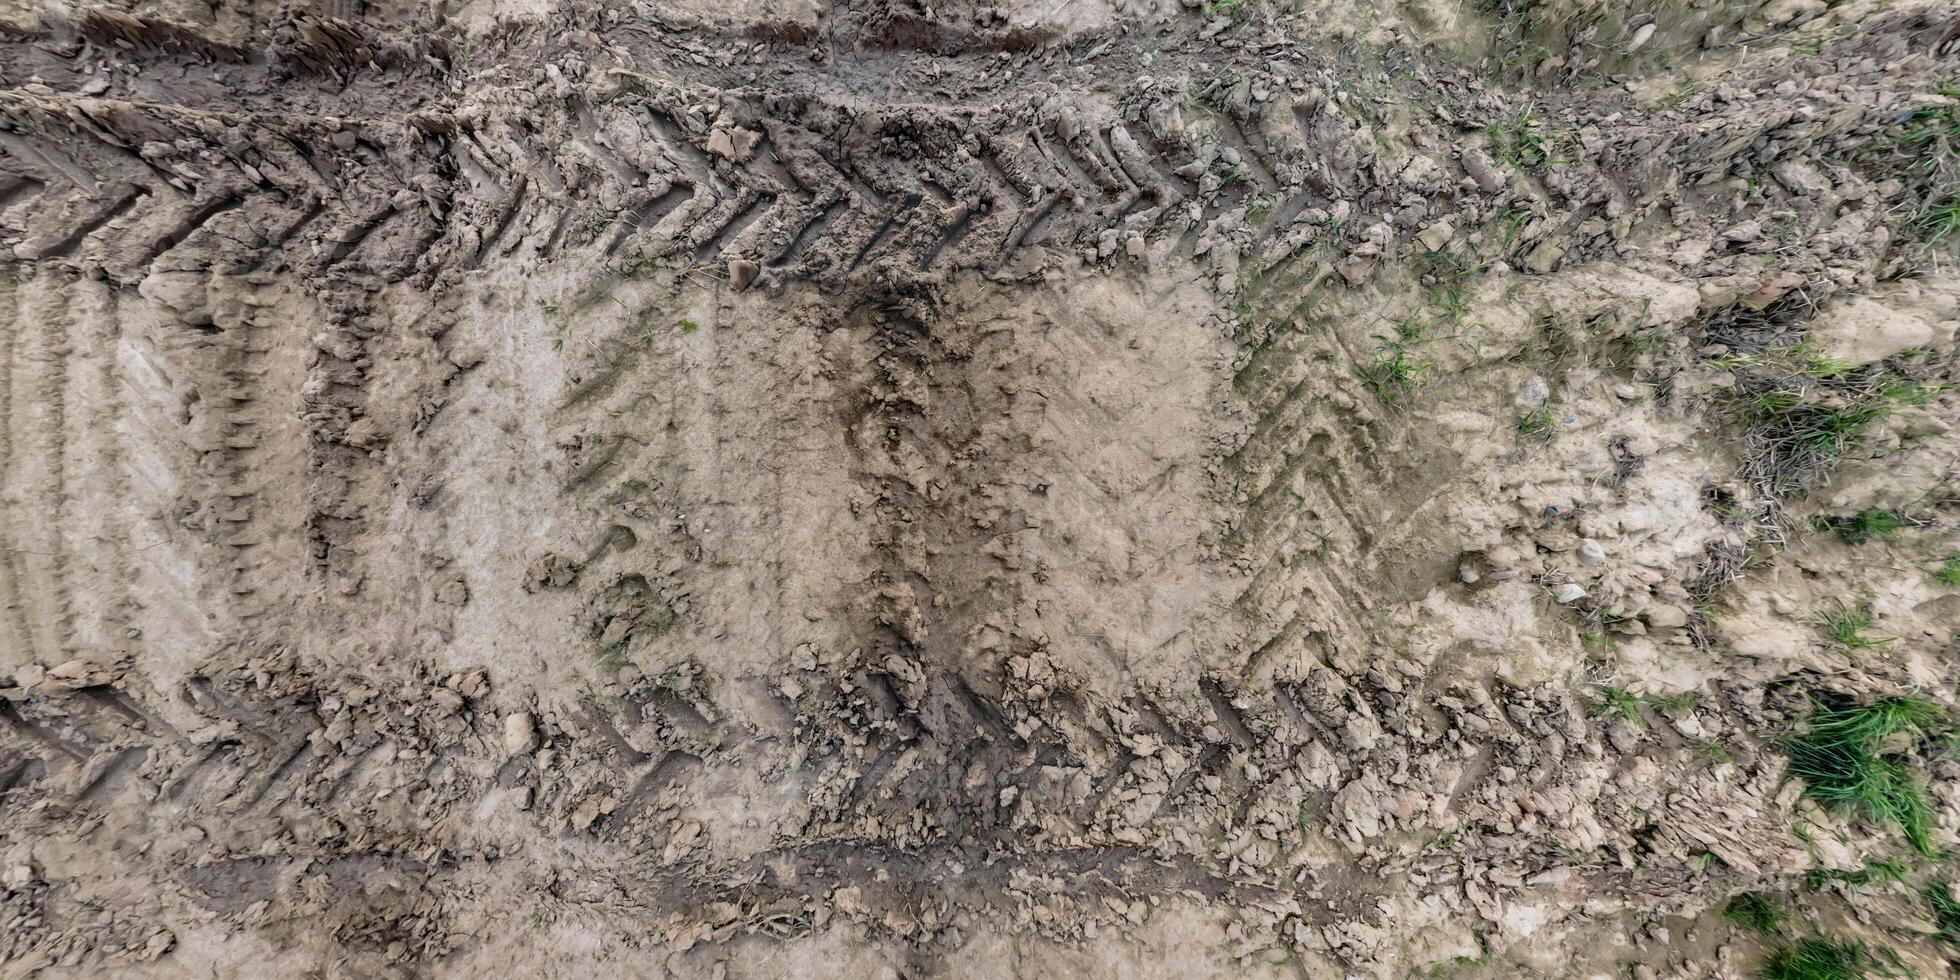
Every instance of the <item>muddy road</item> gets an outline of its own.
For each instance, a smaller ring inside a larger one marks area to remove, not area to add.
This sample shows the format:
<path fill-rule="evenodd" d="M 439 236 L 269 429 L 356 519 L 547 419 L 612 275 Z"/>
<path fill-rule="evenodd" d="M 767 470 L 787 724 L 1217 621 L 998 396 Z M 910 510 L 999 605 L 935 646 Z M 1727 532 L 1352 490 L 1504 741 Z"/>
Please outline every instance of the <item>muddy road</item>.
<path fill-rule="evenodd" d="M 1960 318 L 1960 7 L 1949 0 L 1604 5 L 1556 0 L 1087 0 L 219 5 L 140 1 L 113 7 L 0 6 L 0 973 L 10 976 L 1677 977 L 1944 975 L 1960 941 L 1951 849 L 1959 831 L 1960 441 L 1954 358 Z"/>

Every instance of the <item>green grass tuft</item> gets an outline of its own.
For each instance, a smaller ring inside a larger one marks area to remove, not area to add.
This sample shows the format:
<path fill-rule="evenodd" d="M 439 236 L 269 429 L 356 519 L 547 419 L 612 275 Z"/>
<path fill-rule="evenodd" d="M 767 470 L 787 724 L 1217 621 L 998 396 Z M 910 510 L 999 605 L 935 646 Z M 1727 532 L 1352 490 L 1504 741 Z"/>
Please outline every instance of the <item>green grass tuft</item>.
<path fill-rule="evenodd" d="M 1836 646 L 1847 651 L 1881 648 L 1893 642 L 1894 638 L 1890 637 L 1867 635 L 1865 631 L 1875 626 L 1875 622 L 1866 608 L 1852 606 L 1841 600 L 1836 600 L 1833 607 L 1818 611 L 1817 624 Z"/>
<path fill-rule="evenodd" d="M 1944 558 L 1940 565 L 1932 571 L 1931 576 L 1939 584 L 1950 587 L 1960 587 L 1960 554 L 1953 554 Z"/>
<path fill-rule="evenodd" d="M 1829 806 L 1852 811 L 1878 822 L 1897 825 L 1917 853 L 1932 855 L 1933 814 L 1914 775 L 1906 765 L 1890 756 L 1894 749 L 1885 743 L 1898 733 L 1922 740 L 1947 732 L 1948 723 L 1941 707 L 1914 697 L 1895 697 L 1864 706 L 1839 709 L 1819 708 L 1813 713 L 1805 733 L 1786 742 L 1790 773 L 1804 781 L 1804 795 Z"/>
<path fill-rule="evenodd" d="M 1558 426 L 1558 421 L 1550 407 L 1541 407 L 1518 418 L 1515 426 L 1520 436 L 1536 436 L 1553 434 Z"/>
<path fill-rule="evenodd" d="M 1915 522 L 1896 511 L 1881 509 L 1869 509 L 1847 517 L 1819 517 L 1813 522 L 1819 529 L 1832 531 L 1847 544 L 1862 544 L 1874 539 L 1891 540 L 1904 528 L 1915 526 Z"/>
<path fill-rule="evenodd" d="M 1960 194 L 1938 199 L 1928 204 L 1914 219 L 1914 227 L 1923 242 L 1932 246 L 1937 246 L 1960 235 Z"/>
<path fill-rule="evenodd" d="M 1838 942 L 1820 938 L 1810 938 L 1781 947 L 1765 965 L 1761 976 L 1766 980 L 1859 980 L 1874 970 L 1888 972 L 1887 965 L 1896 958 L 1887 951 L 1879 951 L 1861 942 Z"/>
<path fill-rule="evenodd" d="M 1810 377 L 1822 380 L 1841 379 L 1854 373 L 1858 368 L 1848 361 L 1822 353 L 1806 338 L 1788 350 L 1788 354 L 1795 358 L 1802 373 Z"/>
<path fill-rule="evenodd" d="M 1598 686 L 1600 701 L 1594 706 L 1593 715 L 1600 718 L 1619 718 L 1637 727 L 1645 725 L 1645 719 L 1640 709 L 1643 702 L 1642 698 L 1623 689 L 1609 686 Z"/>
<path fill-rule="evenodd" d="M 1932 908 L 1935 924 L 1938 930 L 1935 934 L 1936 939 L 1950 945 L 1960 945 L 1960 900 L 1955 899 L 1951 884 L 1943 882 L 1935 882 L 1925 887 L 1924 894 Z"/>
<path fill-rule="evenodd" d="M 1869 405 L 1850 408 L 1835 408 L 1805 401 L 1796 393 L 1779 390 L 1757 396 L 1750 404 L 1759 420 L 1775 424 L 1781 430 L 1779 434 L 1796 450 L 1834 458 L 1841 455 L 1850 442 L 1888 414 L 1883 406 Z"/>
<path fill-rule="evenodd" d="M 1624 689 L 1605 685 L 1596 685 L 1599 702 L 1593 706 L 1592 715 L 1598 718 L 1619 718 L 1636 727 L 1645 725 L 1646 719 L 1642 709 L 1649 708 L 1667 714 L 1675 714 L 1689 710 L 1700 702 L 1700 693 L 1692 691 L 1671 695 L 1635 694 Z"/>
<path fill-rule="evenodd" d="M 1528 171 L 1563 162 L 1558 155 L 1560 146 L 1568 137 L 1546 127 L 1544 121 L 1528 108 L 1514 117 L 1487 126 L 1485 131 L 1489 141 L 1493 158 L 1498 162 Z"/>
<path fill-rule="evenodd" d="M 1749 929 L 1763 936 L 1781 935 L 1782 931 L 1782 906 L 1774 897 L 1755 892 L 1746 892 L 1733 897 L 1722 913 L 1724 919 L 1734 925 Z"/>
<path fill-rule="evenodd" d="M 1236 21 L 1249 14 L 1253 6 L 1252 0 L 1216 0 L 1216 2 L 1206 3 L 1202 8 L 1204 15 L 1209 18 L 1214 17 L 1224 17 Z"/>
<path fill-rule="evenodd" d="M 1373 362 L 1356 369 L 1356 373 L 1366 387 L 1384 404 L 1394 404 L 1414 394 L 1430 367 L 1415 356 L 1414 351 L 1421 338 L 1400 330 L 1396 336 L 1381 334 L 1374 335 L 1379 343 Z"/>
<path fill-rule="evenodd" d="M 1855 871 L 1828 869 L 1812 869 L 1804 875 L 1804 886 L 1811 891 L 1820 890 L 1833 883 L 1841 883 L 1854 886 L 1861 886 L 1876 882 L 1904 882 L 1907 869 L 1903 864 L 1888 858 L 1869 862 Z"/>

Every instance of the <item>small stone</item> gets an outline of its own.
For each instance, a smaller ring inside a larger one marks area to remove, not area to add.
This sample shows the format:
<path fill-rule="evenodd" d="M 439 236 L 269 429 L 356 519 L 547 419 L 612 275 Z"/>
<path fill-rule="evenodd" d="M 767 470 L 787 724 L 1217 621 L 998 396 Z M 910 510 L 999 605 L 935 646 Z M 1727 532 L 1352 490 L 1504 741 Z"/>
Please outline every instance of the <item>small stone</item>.
<path fill-rule="evenodd" d="M 1581 541 L 1577 551 L 1578 558 L 1582 564 L 1595 567 L 1603 565 L 1606 560 L 1606 554 L 1598 541 L 1589 538 Z"/>
<path fill-rule="evenodd" d="M 728 270 L 731 287 L 737 291 L 742 291 L 755 281 L 759 274 L 760 268 L 759 263 L 746 259 L 737 258 L 730 261 L 728 265 Z"/>
<path fill-rule="evenodd" d="M 480 698 L 486 696 L 490 689 L 486 671 L 479 669 L 467 672 L 461 679 L 458 685 L 458 692 L 467 698 Z"/>
<path fill-rule="evenodd" d="M 1365 281 L 1375 265 L 1375 258 L 1355 252 L 1337 263 L 1336 270 L 1350 285 L 1358 285 Z"/>
<path fill-rule="evenodd" d="M 1445 219 L 1431 224 L 1416 237 L 1424 249 L 1434 252 L 1443 250 L 1455 237 L 1455 232 L 1449 220 Z"/>
<path fill-rule="evenodd" d="M 1461 162 L 1465 171 L 1482 192 L 1489 194 L 1501 191 L 1506 185 L 1506 181 L 1498 172 L 1490 158 L 1475 149 L 1462 153 Z"/>
<path fill-rule="evenodd" d="M 1514 396 L 1513 403 L 1516 408 L 1528 410 L 1541 407 L 1548 401 L 1551 392 L 1547 380 L 1538 376 L 1533 376 L 1522 386 Z"/>
<path fill-rule="evenodd" d="M 1569 604 L 1586 596 L 1586 590 L 1581 586 L 1575 583 L 1566 583 L 1558 588 L 1553 595 L 1557 602 Z"/>
<path fill-rule="evenodd" d="M 1564 553 L 1576 550 L 1580 544 L 1580 537 L 1568 531 L 1552 529 L 1540 533 L 1534 537 L 1534 543 L 1541 548 L 1554 553 Z"/>
<path fill-rule="evenodd" d="M 109 684 L 114 679 L 108 670 L 87 660 L 77 658 L 47 670 L 40 689 L 51 692 L 77 690 Z"/>
<path fill-rule="evenodd" d="M 1637 29 L 1625 48 L 1625 52 L 1629 54 L 1636 52 L 1650 40 L 1656 31 L 1656 24 L 1650 22 Z"/>
<path fill-rule="evenodd" d="M 1476 584 L 1482 577 L 1472 563 L 1464 562 L 1460 564 L 1458 572 L 1460 581 L 1466 584 Z"/>
<path fill-rule="evenodd" d="M 15 863 L 7 866 L 4 873 L 0 873 L 0 884 L 10 889 L 19 889 L 37 880 L 38 875 L 33 865 L 28 863 Z"/>
<path fill-rule="evenodd" d="M 1678 606 L 1670 605 L 1661 605 L 1648 608 L 1642 615 L 1649 626 L 1658 629 L 1670 629 L 1685 626 L 1688 620 L 1688 616 L 1685 610 Z"/>
<path fill-rule="evenodd" d="M 1569 247 L 1563 240 L 1547 239 L 1536 246 L 1524 257 L 1525 266 L 1528 271 L 1539 274 L 1548 273 L 1556 269 Z"/>
<path fill-rule="evenodd" d="M 534 718 L 529 711 L 519 711 L 506 716 L 503 723 L 503 745 L 507 754 L 514 756 L 527 754 L 535 748 L 539 741 Z"/>
<path fill-rule="evenodd" d="M 1803 284 L 1804 280 L 1802 276 L 1789 272 L 1782 272 L 1767 279 L 1755 290 L 1742 297 L 1741 302 L 1752 309 L 1761 310 L 1794 288 Z"/>
<path fill-rule="evenodd" d="M 1774 167 L 1771 172 L 1777 182 L 1793 193 L 1801 195 L 1815 195 L 1827 193 L 1832 190 L 1833 184 L 1810 164 L 1800 160 L 1789 160 Z"/>
<path fill-rule="evenodd" d="M 1769 29 L 1807 20 L 1828 9 L 1826 0 L 1770 0 L 1745 22 L 1745 26 L 1754 33 L 1764 33 Z"/>
<path fill-rule="evenodd" d="M 153 960 L 167 953 L 174 947 L 175 937 L 173 933 L 167 930 L 162 930 L 152 936 L 145 945 L 140 958 L 144 960 Z"/>
<path fill-rule="evenodd" d="M 1761 223 L 1752 219 L 1742 222 L 1727 229 L 1723 233 L 1724 239 L 1736 243 L 1746 243 L 1755 241 L 1761 237 L 1762 232 Z"/>
<path fill-rule="evenodd" d="M 107 92 L 109 88 L 109 82 L 105 79 L 98 77 L 89 79 L 80 86 L 79 91 L 86 96 L 99 96 Z"/>

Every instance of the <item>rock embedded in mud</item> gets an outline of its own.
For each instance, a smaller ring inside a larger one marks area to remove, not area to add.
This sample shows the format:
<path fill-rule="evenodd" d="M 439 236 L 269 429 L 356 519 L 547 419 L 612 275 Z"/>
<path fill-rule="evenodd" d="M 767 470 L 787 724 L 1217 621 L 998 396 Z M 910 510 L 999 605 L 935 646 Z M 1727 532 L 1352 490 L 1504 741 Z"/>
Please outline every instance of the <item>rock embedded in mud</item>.
<path fill-rule="evenodd" d="M 1745 24 L 1746 28 L 1758 34 L 1775 28 L 1802 23 L 1829 9 L 1826 0 L 1771 0 L 1754 13 Z"/>
<path fill-rule="evenodd" d="M 30 861 L 16 861 L 8 864 L 0 875 L 0 886 L 14 890 L 20 890 L 39 879 L 39 872 L 35 864 Z"/>
<path fill-rule="evenodd" d="M 1605 564 L 1606 556 L 1603 546 L 1595 539 L 1587 538 L 1580 542 L 1577 549 L 1577 555 L 1580 562 L 1588 566 L 1597 567 Z"/>
<path fill-rule="evenodd" d="M 1670 604 L 1658 604 L 1650 606 L 1641 612 L 1641 616 L 1648 626 L 1657 629 L 1673 629 L 1685 626 L 1689 620 L 1688 610 L 1678 605 Z"/>
<path fill-rule="evenodd" d="M 1798 195 L 1820 195 L 1830 192 L 1833 187 L 1832 182 L 1813 166 L 1801 160 L 1789 160 L 1775 166 L 1771 171 L 1773 177 L 1788 190 Z"/>
<path fill-rule="evenodd" d="M 1550 385 L 1544 378 L 1534 375 L 1517 391 L 1513 398 L 1513 403 L 1516 408 L 1524 410 L 1539 408 L 1549 400 L 1551 393 Z"/>
<path fill-rule="evenodd" d="M 1541 241 L 1528 252 L 1524 259 L 1525 268 L 1531 272 L 1541 274 L 1550 273 L 1559 267 L 1561 261 L 1570 248 L 1569 242 L 1559 239 L 1548 239 Z"/>
<path fill-rule="evenodd" d="M 1916 316 L 1895 310 L 1879 301 L 1862 297 L 1853 297 L 1821 311 L 1809 325 L 1806 336 L 1823 355 L 1853 366 L 1863 366 L 1885 359 L 1908 349 L 1925 346 L 1935 337 L 1933 326 Z"/>
<path fill-rule="evenodd" d="M 1455 237 L 1455 231 L 1450 220 L 1446 218 L 1427 226 L 1417 236 L 1419 244 L 1425 249 L 1435 253 L 1445 249 Z"/>
<path fill-rule="evenodd" d="M 48 669 L 40 682 L 40 689 L 47 691 L 72 691 L 105 685 L 111 682 L 115 675 L 108 669 L 86 659 L 77 658 Z"/>
<path fill-rule="evenodd" d="M 1760 221 L 1750 219 L 1736 224 L 1729 227 L 1722 232 L 1722 237 L 1729 242 L 1740 244 L 1746 244 L 1758 240 L 1762 235 L 1762 226 Z"/>
<path fill-rule="evenodd" d="M 502 744 L 506 754 L 512 756 L 528 754 L 538 746 L 540 742 L 533 715 L 528 711 L 518 711 L 505 716 L 502 725 Z"/>

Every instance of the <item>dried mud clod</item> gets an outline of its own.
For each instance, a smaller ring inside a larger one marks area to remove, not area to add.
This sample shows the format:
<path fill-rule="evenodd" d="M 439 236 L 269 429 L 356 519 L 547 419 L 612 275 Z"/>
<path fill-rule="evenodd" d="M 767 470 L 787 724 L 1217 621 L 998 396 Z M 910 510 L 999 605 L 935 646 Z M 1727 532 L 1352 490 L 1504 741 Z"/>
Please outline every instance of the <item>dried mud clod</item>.
<path fill-rule="evenodd" d="M 292 9 L 242 5 L 0 10 L 0 974 L 395 976 L 633 970 L 651 976 L 1936 976 L 1960 947 L 1953 663 L 1960 631 L 1960 439 L 1954 432 L 1960 165 L 1960 10 L 1947 0 L 1683 4 L 1098 1 L 592 4 Z"/>

